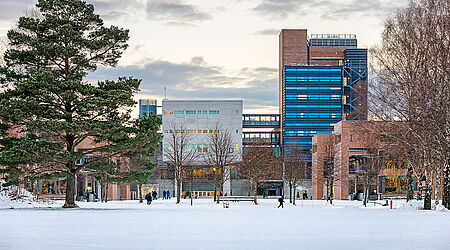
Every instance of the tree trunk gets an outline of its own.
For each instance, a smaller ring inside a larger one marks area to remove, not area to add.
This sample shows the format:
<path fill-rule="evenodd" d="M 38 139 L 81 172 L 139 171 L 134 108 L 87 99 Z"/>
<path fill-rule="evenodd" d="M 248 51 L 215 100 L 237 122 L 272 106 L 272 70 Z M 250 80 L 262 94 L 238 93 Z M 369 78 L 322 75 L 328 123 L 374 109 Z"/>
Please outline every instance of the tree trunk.
<path fill-rule="evenodd" d="M 217 178 L 215 174 L 214 175 L 214 202 L 216 202 L 217 198 Z"/>
<path fill-rule="evenodd" d="M 258 205 L 257 198 L 257 186 L 258 188 L 257 181 L 254 185 L 254 189 L 253 192 L 254 198 L 253 200 L 255 205 Z"/>
<path fill-rule="evenodd" d="M 431 194 L 432 192 L 430 182 L 428 182 L 427 181 L 425 190 L 424 205 L 424 210 L 431 210 Z"/>
<path fill-rule="evenodd" d="M 220 182 L 221 183 L 220 181 L 218 188 L 218 193 L 216 202 L 219 203 L 220 201 L 221 192 L 223 188 L 223 182 L 221 186 Z"/>
<path fill-rule="evenodd" d="M 179 204 L 181 199 L 181 180 L 178 180 L 177 178 L 177 184 L 176 182 L 177 188 L 177 202 L 175 203 Z"/>
<path fill-rule="evenodd" d="M 292 203 L 292 184 L 293 183 L 289 182 L 289 194 L 290 192 L 289 198 L 289 202 Z"/>
<path fill-rule="evenodd" d="M 333 181 L 333 177 L 331 175 L 330 180 L 330 204 L 333 204 L 333 185 L 334 185 Z"/>
<path fill-rule="evenodd" d="M 293 188 L 293 205 L 296 205 L 296 186 L 298 186 L 294 184 L 292 188 Z"/>
<path fill-rule="evenodd" d="M 414 192 L 413 187 L 414 183 L 413 176 L 413 169 L 409 162 L 408 161 L 407 179 L 407 202 L 413 199 Z"/>
<path fill-rule="evenodd" d="M 143 203 L 142 188 L 142 183 L 141 185 L 139 182 L 138 187 L 139 191 L 138 189 L 139 195 L 139 203 Z"/>
<path fill-rule="evenodd" d="M 450 209 L 450 162 L 446 161 L 448 162 L 444 162 L 443 181 L 443 192 L 442 203 L 445 208 Z"/>
<path fill-rule="evenodd" d="M 105 201 L 106 185 L 102 180 L 101 185 L 101 187 L 102 191 L 100 199 L 101 199 L 101 202 L 104 202 Z"/>
<path fill-rule="evenodd" d="M 109 185 L 106 181 L 105 185 L 104 200 L 106 204 L 108 200 L 108 187 Z"/>
<path fill-rule="evenodd" d="M 63 207 L 64 208 L 73 208 L 78 207 L 75 203 L 75 198 L 74 200 L 75 192 L 75 172 L 71 172 L 69 176 L 67 178 L 67 182 L 65 199 L 65 203 Z"/>
<path fill-rule="evenodd" d="M 367 173 L 364 173 L 364 197 L 363 204 L 366 208 L 367 207 L 368 191 L 368 177 Z"/>

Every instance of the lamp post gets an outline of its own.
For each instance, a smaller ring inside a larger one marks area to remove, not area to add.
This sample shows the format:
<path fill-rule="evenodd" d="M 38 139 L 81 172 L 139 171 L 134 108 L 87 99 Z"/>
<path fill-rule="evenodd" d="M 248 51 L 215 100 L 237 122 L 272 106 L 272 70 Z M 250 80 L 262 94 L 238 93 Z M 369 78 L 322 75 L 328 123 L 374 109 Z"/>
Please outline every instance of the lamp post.
<path fill-rule="evenodd" d="M 214 178 L 214 193 L 213 198 L 214 196 L 214 201 L 216 201 L 216 195 L 217 197 L 216 193 L 216 189 L 217 185 L 216 180 L 217 182 L 216 175 L 216 168 L 214 167 L 211 169 L 213 170 Z"/>

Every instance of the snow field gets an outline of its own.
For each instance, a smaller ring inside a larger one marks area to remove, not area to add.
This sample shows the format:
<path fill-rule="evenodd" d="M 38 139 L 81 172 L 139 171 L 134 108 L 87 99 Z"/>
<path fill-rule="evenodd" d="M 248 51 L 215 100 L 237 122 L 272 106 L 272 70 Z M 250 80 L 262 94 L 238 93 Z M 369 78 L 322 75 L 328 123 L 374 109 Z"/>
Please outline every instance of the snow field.
<path fill-rule="evenodd" d="M 260 206 L 254 206 L 250 202 L 230 203 L 230 208 L 223 208 L 221 204 L 214 204 L 211 199 L 196 199 L 192 208 L 187 198 L 177 205 L 174 198 L 170 200 L 157 200 L 150 205 L 140 204 L 136 201 L 122 201 L 103 203 L 93 203 L 79 202 L 80 209 L 61 209 L 62 202 L 48 205 L 36 204 L 36 208 L 0 209 L 0 249 L 382 249 L 450 249 L 450 212 L 405 209 L 399 200 L 395 207 L 403 208 L 391 210 L 387 207 L 377 206 L 361 207 L 362 203 L 357 201 L 335 201 L 335 206 L 329 206 L 323 201 L 302 201 L 298 201 L 295 207 L 286 202 L 284 209 L 277 209 L 278 204 L 275 199 L 259 200 Z"/>

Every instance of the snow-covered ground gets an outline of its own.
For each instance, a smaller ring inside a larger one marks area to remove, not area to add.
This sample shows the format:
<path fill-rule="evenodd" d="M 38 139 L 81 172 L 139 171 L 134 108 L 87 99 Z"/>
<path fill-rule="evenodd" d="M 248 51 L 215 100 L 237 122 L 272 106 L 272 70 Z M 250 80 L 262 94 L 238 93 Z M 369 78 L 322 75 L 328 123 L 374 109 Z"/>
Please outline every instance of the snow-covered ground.
<path fill-rule="evenodd" d="M 190 207 L 189 200 L 182 200 L 182 204 L 176 205 L 175 199 L 154 201 L 150 206 L 133 201 L 122 201 L 103 203 L 93 203 L 79 202 L 80 209 L 61 209 L 62 201 L 51 204 L 33 203 L 31 208 L 0 209 L 0 249 L 450 249 L 450 211 L 425 211 L 409 209 L 400 202 L 394 203 L 395 210 L 380 206 L 361 207 L 361 202 L 353 201 L 335 201 L 335 206 L 329 206 L 323 201 L 299 201 L 295 207 L 286 202 L 284 209 L 277 209 L 277 201 L 273 199 L 260 200 L 260 206 L 255 206 L 248 202 L 230 203 L 230 208 L 215 204 L 210 200 L 199 199 L 194 201 L 194 206 Z"/>

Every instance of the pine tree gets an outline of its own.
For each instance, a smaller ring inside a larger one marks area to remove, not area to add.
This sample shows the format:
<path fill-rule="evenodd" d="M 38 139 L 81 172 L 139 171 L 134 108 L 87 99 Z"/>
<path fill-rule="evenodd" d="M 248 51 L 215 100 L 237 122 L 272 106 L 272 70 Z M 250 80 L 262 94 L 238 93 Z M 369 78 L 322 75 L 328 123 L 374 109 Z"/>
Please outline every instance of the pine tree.
<path fill-rule="evenodd" d="M 75 175 L 90 164 L 81 162 L 86 152 L 78 151 L 77 146 L 93 138 L 96 146 L 91 151 L 101 151 L 104 159 L 130 148 L 130 144 L 122 143 L 121 139 L 131 135 L 127 129 L 130 118 L 130 109 L 135 103 L 132 97 L 138 90 L 140 80 L 122 77 L 115 81 L 107 80 L 92 84 L 85 80 L 88 73 L 96 70 L 98 65 L 115 66 L 122 53 L 127 47 L 128 31 L 114 26 L 106 27 L 100 17 L 94 13 L 94 6 L 81 0 L 39 0 L 36 6 L 38 10 L 37 15 L 20 17 L 16 28 L 8 31 L 9 47 L 4 55 L 5 67 L 0 70 L 1 87 L 5 89 L 0 95 L 0 113 L 1 127 L 4 135 L 12 126 L 22 128 L 22 145 L 16 146 L 15 150 L 26 152 L 18 161 L 23 165 L 37 164 L 44 165 L 52 165 L 40 169 L 46 173 L 67 173 L 67 182 L 65 207 L 74 207 Z M 19 165 L 15 163 L 7 166 L 7 171 L 12 169 L 8 166 Z M 37 161 L 33 157 L 38 155 L 41 159 Z M 38 152 L 47 152 L 43 156 Z M 36 174 L 43 173 L 36 170 Z"/>

